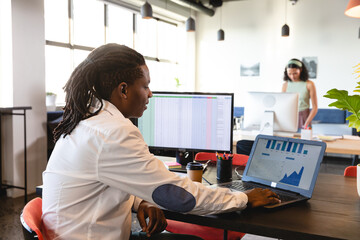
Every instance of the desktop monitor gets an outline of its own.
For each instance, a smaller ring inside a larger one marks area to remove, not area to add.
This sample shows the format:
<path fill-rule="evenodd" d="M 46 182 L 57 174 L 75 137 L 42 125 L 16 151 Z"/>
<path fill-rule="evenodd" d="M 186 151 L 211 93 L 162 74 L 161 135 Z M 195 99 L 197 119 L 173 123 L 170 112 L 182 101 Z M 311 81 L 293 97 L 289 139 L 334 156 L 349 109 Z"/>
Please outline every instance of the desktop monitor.
<path fill-rule="evenodd" d="M 233 107 L 234 105 L 234 97 L 233 93 L 210 93 L 188 92 L 153 92 L 153 96 L 149 101 L 148 108 L 144 113 L 142 117 L 138 119 L 137 125 L 149 147 L 153 149 L 168 150 L 174 150 L 178 152 L 185 152 L 206 151 L 213 152 L 217 151 L 222 152 L 232 152 Z"/>
<path fill-rule="evenodd" d="M 264 134 L 272 135 L 273 131 L 296 132 L 298 129 L 298 93 L 270 92 L 248 92 L 246 99 L 244 113 L 244 128 L 246 129 L 257 130 Z"/>

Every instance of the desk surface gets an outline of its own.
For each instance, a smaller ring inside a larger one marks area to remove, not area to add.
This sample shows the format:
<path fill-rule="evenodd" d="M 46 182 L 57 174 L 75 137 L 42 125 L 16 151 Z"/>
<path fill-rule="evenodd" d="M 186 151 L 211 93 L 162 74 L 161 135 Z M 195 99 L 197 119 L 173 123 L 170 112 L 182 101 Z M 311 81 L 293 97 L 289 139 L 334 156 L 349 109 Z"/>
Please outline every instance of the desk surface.
<path fill-rule="evenodd" d="M 214 227 L 283 239 L 360 239 L 360 198 L 357 193 L 356 182 L 356 178 L 344 177 L 340 175 L 324 174 L 320 174 L 316 184 L 312 199 L 306 202 L 275 210 L 266 210 L 262 208 L 254 209 L 247 209 L 242 211 L 216 215 L 202 216 L 189 215 L 165 211 L 166 218 L 187 222 Z M 211 168 L 203 175 L 211 182 L 216 184 L 216 170 Z M 233 179 L 237 179 L 234 175 Z"/>
<path fill-rule="evenodd" d="M 325 151 L 328 153 L 348 154 L 353 155 L 360 155 L 360 140 L 344 139 L 337 139 L 334 141 L 326 141 L 327 146 Z M 239 131 L 238 131 L 234 133 L 233 141 L 233 145 L 236 146 L 237 141 L 242 139 L 251 140 L 255 140 L 256 135 L 252 134 L 248 131 L 243 132 Z M 291 134 L 281 133 L 280 132 L 279 136 L 287 137 L 291 137 Z"/>
<path fill-rule="evenodd" d="M 356 155 L 360 155 L 360 142 L 359 140 L 341 139 L 336 139 L 338 140 L 326 142 L 327 145 L 326 152 L 330 153 L 349 154 Z"/>
<path fill-rule="evenodd" d="M 33 108 L 30 106 L 18 106 L 14 107 L 16 106 L 10 107 L 0 106 L 0 112 L 6 111 L 19 110 L 29 110 Z"/>

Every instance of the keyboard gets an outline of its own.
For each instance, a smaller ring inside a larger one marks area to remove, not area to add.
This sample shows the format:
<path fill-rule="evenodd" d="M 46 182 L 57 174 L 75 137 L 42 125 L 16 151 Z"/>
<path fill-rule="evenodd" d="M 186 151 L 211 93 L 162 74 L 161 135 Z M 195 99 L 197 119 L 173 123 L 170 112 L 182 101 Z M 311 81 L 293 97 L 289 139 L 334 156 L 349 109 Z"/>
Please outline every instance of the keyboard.
<path fill-rule="evenodd" d="M 238 191 L 243 192 L 257 187 L 264 188 L 263 186 L 259 186 L 254 184 L 251 184 L 243 182 L 231 182 L 220 186 L 222 187 L 229 188 Z M 298 199 L 299 198 L 295 196 L 278 190 L 270 189 L 274 192 L 279 195 L 280 199 L 282 202 L 286 202 Z"/>

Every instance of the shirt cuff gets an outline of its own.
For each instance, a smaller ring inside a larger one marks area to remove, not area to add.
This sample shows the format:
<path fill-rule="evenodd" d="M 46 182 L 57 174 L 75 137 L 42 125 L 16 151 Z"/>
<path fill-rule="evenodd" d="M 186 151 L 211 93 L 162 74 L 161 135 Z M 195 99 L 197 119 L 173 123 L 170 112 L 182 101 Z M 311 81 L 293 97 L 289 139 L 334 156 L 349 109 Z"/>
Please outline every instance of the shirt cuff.
<path fill-rule="evenodd" d="M 132 209 L 133 209 L 133 211 L 137 212 L 138 208 L 140 204 L 140 203 L 144 200 L 138 197 L 134 197 L 134 201 Z"/>
<path fill-rule="evenodd" d="M 236 195 L 237 202 L 238 200 L 238 205 L 241 210 L 246 208 L 247 206 L 248 200 L 248 196 L 243 192 L 234 192 L 232 193 Z"/>

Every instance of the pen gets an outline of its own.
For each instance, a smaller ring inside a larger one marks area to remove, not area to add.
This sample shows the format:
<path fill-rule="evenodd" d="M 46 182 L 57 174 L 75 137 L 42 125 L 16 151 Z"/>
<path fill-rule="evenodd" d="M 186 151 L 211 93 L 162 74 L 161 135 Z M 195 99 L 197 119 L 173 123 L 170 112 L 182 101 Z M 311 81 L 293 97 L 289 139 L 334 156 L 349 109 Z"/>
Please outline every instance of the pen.
<path fill-rule="evenodd" d="M 204 173 L 207 169 L 208 163 L 212 160 L 209 160 L 204 164 L 203 169 L 203 171 Z"/>

